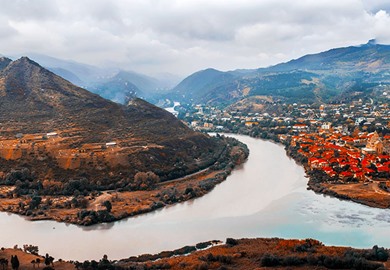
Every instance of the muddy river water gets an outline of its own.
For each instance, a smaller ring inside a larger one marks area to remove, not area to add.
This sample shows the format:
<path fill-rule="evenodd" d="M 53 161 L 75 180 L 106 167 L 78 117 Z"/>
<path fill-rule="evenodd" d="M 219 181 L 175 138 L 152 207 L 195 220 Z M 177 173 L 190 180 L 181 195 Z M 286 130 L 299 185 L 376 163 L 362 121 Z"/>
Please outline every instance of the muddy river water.
<path fill-rule="evenodd" d="M 242 166 L 234 171 L 226 180 L 205 196 L 196 199 L 159 210 L 155 212 L 109 224 L 83 227 L 50 221 L 41 221 L 31 222 L 20 216 L 12 214 L 0 213 L 0 246 L 7 247 L 26 244 L 38 245 L 41 254 L 49 253 L 56 258 L 80 260 L 91 259 L 100 259 L 106 253 L 111 260 L 147 253 L 155 253 L 165 250 L 170 250 L 208 240 L 224 240 L 228 237 L 241 238 L 252 237 L 315 238 L 329 245 L 344 245 L 356 247 L 371 247 L 376 244 L 381 246 L 390 247 L 390 210 L 376 209 L 350 202 L 328 197 L 306 190 L 307 182 L 303 168 L 287 157 L 282 146 L 270 142 L 239 135 L 232 135 L 248 145 L 250 152 L 249 160 Z"/>

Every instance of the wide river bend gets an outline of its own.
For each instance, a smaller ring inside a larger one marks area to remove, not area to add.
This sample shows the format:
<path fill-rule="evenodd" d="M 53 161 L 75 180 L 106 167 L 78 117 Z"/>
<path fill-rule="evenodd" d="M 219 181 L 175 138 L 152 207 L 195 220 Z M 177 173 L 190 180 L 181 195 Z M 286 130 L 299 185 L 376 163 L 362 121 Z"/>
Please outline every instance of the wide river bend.
<path fill-rule="evenodd" d="M 108 224 L 104 224 L 88 227 L 83 227 L 50 221 L 39 221 L 31 222 L 20 216 L 6 213 L 0 213 L 0 246 L 7 247 L 26 244 L 38 245 L 41 254 L 49 253 L 56 258 L 79 260 L 92 259 L 100 259 L 106 253 L 111 260 L 147 253 L 157 253 L 163 250 L 171 250 L 203 241 L 216 239 L 224 240 L 228 237 L 240 238 L 253 237 L 315 238 L 327 244 L 360 247 L 371 247 L 376 244 L 381 246 L 390 247 L 390 210 L 373 208 L 316 194 L 311 191 L 306 190 L 307 182 L 303 168 L 287 157 L 282 146 L 269 142 L 240 135 L 230 135 L 249 145 L 250 153 L 248 161 L 241 167 L 235 170 L 227 179 L 208 194 L 200 198 L 165 208 L 152 213 Z"/>

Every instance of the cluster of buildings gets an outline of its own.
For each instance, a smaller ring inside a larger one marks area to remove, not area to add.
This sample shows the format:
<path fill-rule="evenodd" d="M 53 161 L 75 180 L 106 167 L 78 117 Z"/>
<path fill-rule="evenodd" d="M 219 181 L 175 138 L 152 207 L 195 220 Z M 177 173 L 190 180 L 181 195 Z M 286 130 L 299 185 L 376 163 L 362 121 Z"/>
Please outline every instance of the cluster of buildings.
<path fill-rule="evenodd" d="M 325 129 L 337 129 L 343 132 L 352 126 L 359 126 L 362 131 L 372 132 L 378 130 L 389 128 L 390 116 L 388 101 L 377 102 L 371 101 L 365 104 L 360 100 L 345 104 L 322 105 L 298 104 L 287 104 L 264 102 L 261 108 L 258 112 L 241 110 L 225 110 L 217 107 L 204 105 L 192 105 L 183 109 L 179 114 L 179 118 L 185 122 L 191 127 L 197 130 L 206 131 L 231 131 L 231 129 L 236 129 L 249 128 L 257 126 L 262 127 L 268 127 L 274 130 L 286 129 L 293 132 L 306 131 L 311 131 L 315 132 L 319 126 Z"/>
<path fill-rule="evenodd" d="M 260 105 L 262 109 L 256 112 L 236 109 L 224 110 L 212 106 L 194 105 L 181 112 L 179 116 L 186 124 L 197 130 L 208 132 L 229 132 L 247 134 L 256 137 L 273 139 L 296 148 L 299 154 L 304 158 L 309 168 L 321 170 L 333 179 L 366 181 L 375 179 L 384 180 L 390 180 L 390 112 L 387 100 L 378 100 L 366 99 L 367 103 L 359 100 L 346 104 L 313 105 L 309 104 L 288 104 L 265 102 Z"/>
<path fill-rule="evenodd" d="M 390 155 L 388 154 L 390 149 L 390 135 L 380 137 L 377 132 L 370 133 L 362 132 L 356 135 L 349 136 L 345 136 L 340 133 L 330 132 L 324 133 L 320 131 L 319 133 L 302 133 L 292 136 L 290 143 L 292 147 L 298 148 L 297 152 L 307 160 L 307 164 L 310 169 L 314 169 L 322 171 L 328 175 L 330 179 L 338 180 L 351 181 L 388 180 L 390 177 Z"/>

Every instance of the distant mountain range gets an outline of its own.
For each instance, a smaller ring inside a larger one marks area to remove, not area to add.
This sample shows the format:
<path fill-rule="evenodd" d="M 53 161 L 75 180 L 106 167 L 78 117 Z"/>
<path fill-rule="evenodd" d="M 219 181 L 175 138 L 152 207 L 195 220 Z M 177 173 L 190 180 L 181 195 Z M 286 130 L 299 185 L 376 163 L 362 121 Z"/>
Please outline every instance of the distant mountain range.
<path fill-rule="evenodd" d="M 54 73 L 76 85 L 85 88 L 106 98 L 119 103 L 124 104 L 130 99 L 136 97 L 147 99 L 151 101 L 155 101 L 155 97 L 160 95 L 175 86 L 181 79 L 173 74 L 157 74 L 158 78 L 153 77 L 130 71 L 122 70 L 118 68 L 104 68 L 80 63 L 73 61 L 60 59 L 41 54 L 31 53 L 25 53 L 27 54 L 14 56 L 15 59 L 23 56 L 27 56 L 31 59 L 39 63 L 46 68 Z"/>
<path fill-rule="evenodd" d="M 291 61 L 266 68 L 260 68 L 256 70 L 240 70 L 224 72 L 213 69 L 208 69 L 197 72 L 187 77 L 171 91 L 167 98 L 182 102 L 222 104 L 229 104 L 250 96 L 270 96 L 274 98 L 289 101 L 318 102 L 341 102 L 354 97 L 361 96 L 380 95 L 390 84 L 390 46 L 377 44 L 374 40 L 370 40 L 367 44 L 334 49 L 324 52 L 305 56 Z"/>
<path fill-rule="evenodd" d="M 212 153 L 222 145 L 208 136 L 191 130 L 171 114 L 140 99 L 134 99 L 125 106 L 108 100 L 79 87 L 60 77 L 25 56 L 15 61 L 2 57 L 0 61 L 0 123 L 1 139 L 0 152 L 1 160 L 0 167 L 1 177 L 16 168 L 27 167 L 42 179 L 46 179 L 46 174 L 57 180 L 63 181 L 83 177 L 95 182 L 105 181 L 107 185 L 117 183 L 115 179 L 126 179 L 130 181 L 136 172 L 152 170 L 166 178 L 170 175 L 181 175 L 201 168 L 208 162 L 212 162 L 211 155 L 206 157 L 203 153 Z M 120 147 L 115 150 L 105 151 L 104 146 L 109 142 Z M 58 137 L 53 142 L 47 138 L 46 134 L 54 134 Z"/>
<path fill-rule="evenodd" d="M 177 77 L 170 74 L 161 74 L 159 78 L 152 77 L 134 72 L 111 68 L 101 68 L 37 54 L 30 54 L 34 59 L 53 72 L 73 83 L 113 101 L 124 104 L 136 97 L 140 97 L 154 103 L 167 104 L 166 100 L 177 101 L 184 103 L 206 103 L 220 105 L 228 105 L 253 96 L 266 96 L 278 100 L 293 102 L 343 102 L 354 98 L 377 97 L 390 89 L 390 46 L 377 44 L 375 40 L 370 40 L 367 44 L 334 49 L 316 54 L 306 55 L 300 58 L 266 68 L 252 69 L 242 69 L 224 72 L 209 68 L 192 74 L 180 82 Z"/>

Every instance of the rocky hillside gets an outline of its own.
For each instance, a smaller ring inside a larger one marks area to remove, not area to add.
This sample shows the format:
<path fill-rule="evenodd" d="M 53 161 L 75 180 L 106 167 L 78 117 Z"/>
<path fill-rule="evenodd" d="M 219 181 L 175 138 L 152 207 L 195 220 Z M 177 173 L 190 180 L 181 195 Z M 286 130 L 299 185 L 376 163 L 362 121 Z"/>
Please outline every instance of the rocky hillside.
<path fill-rule="evenodd" d="M 3 181 L 12 183 L 21 178 L 31 177 L 32 181 L 53 180 L 64 182 L 70 179 L 86 179 L 102 186 L 109 186 L 120 181 L 122 186 L 132 181 L 134 174 L 139 171 L 153 171 L 163 180 L 186 174 L 200 169 L 213 163 L 224 146 L 217 140 L 191 130 L 169 113 L 137 98 L 125 106 L 117 104 L 76 86 L 49 71 L 27 57 L 12 62 L 7 59 L 0 59 L 0 86 L 0 134 L 1 138 L 0 151 L 1 164 L 0 170 Z M 27 173 L 28 177 L 12 173 L 22 169 Z"/>

